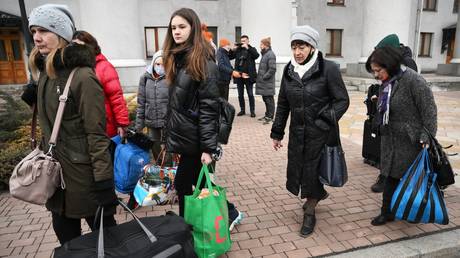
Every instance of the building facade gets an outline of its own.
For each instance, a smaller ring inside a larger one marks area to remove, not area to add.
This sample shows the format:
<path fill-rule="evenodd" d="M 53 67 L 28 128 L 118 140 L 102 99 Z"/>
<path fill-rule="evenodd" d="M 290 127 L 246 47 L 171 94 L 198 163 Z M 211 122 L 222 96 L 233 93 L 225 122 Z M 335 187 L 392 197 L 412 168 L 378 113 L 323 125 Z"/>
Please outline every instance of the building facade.
<path fill-rule="evenodd" d="M 277 55 L 278 67 L 277 80 L 281 77 L 282 67 L 290 60 L 289 33 L 291 26 L 309 24 L 320 32 L 319 48 L 327 58 L 336 62 L 352 76 L 368 76 L 362 65 L 380 39 L 389 34 L 396 33 L 399 37 L 401 42 L 411 48 L 418 65 L 423 72 L 431 72 L 436 70 L 439 64 L 449 63 L 454 55 L 455 34 L 457 26 L 458 0 L 320 0 L 159 0 L 24 0 L 27 14 L 36 6 L 47 3 L 66 4 L 74 15 L 77 29 L 86 30 L 93 34 L 98 40 L 104 53 L 117 69 L 123 86 L 134 88 L 154 52 L 160 49 L 166 32 L 166 27 L 173 11 L 183 7 L 188 7 L 194 9 L 213 34 L 215 43 L 224 37 L 236 42 L 243 33 L 249 35 L 251 44 L 258 48 L 260 39 L 268 36 L 272 37 L 273 49 Z M 20 8 L 17 0 L 2 0 L 0 7 L 0 84 L 20 84 L 27 80 L 26 56 L 24 52 L 24 39 L 20 25 Z"/>

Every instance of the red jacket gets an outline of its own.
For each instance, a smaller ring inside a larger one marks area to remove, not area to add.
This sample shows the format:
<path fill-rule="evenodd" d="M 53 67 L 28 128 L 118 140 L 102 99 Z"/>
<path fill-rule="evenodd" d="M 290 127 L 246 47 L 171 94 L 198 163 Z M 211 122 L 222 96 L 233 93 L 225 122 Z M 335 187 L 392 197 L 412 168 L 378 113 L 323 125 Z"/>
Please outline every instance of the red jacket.
<path fill-rule="evenodd" d="M 102 53 L 101 53 L 96 56 L 96 64 L 95 71 L 97 76 L 99 80 L 103 86 L 105 97 L 106 119 L 106 132 L 109 137 L 114 137 L 117 133 L 117 127 L 127 127 L 129 124 L 129 119 L 127 105 L 125 100 L 123 96 L 123 92 L 119 80 L 118 74 L 113 66 L 106 58 Z"/>

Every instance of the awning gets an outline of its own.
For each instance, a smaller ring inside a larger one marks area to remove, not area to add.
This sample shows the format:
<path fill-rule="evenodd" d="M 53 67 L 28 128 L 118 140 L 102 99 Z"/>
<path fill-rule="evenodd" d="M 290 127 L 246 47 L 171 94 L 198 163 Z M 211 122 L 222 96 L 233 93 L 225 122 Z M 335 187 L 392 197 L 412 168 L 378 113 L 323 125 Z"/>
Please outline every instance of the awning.
<path fill-rule="evenodd" d="M 0 11 L 0 27 L 21 27 L 21 18 L 18 16 L 14 15 L 4 12 Z"/>

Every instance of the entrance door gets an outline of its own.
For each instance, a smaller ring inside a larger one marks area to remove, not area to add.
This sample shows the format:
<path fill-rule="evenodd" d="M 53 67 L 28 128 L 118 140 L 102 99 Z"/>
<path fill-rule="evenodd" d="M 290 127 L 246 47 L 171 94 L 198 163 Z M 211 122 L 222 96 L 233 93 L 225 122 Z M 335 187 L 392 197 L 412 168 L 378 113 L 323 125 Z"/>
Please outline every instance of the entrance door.
<path fill-rule="evenodd" d="M 449 42 L 448 47 L 446 58 L 446 64 L 449 64 L 450 63 L 452 58 L 453 58 L 454 53 L 455 39 L 453 39 Z"/>
<path fill-rule="evenodd" d="M 18 84 L 27 82 L 27 78 L 26 69 L 23 56 L 23 46 L 20 35 L 18 31 L 6 30 L 0 30 L 0 84 Z"/>

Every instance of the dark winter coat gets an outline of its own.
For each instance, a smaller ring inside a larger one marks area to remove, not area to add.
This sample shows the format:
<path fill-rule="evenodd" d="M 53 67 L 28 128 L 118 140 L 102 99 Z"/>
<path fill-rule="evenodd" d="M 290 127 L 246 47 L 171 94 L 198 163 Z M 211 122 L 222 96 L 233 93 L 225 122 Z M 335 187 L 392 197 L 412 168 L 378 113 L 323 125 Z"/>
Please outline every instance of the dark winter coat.
<path fill-rule="evenodd" d="M 118 74 L 113 66 L 102 53 L 101 53 L 96 56 L 95 72 L 103 88 L 105 96 L 106 120 L 106 132 L 109 137 L 116 136 L 118 127 L 126 127 L 130 124 L 128 113 L 127 105 L 123 95 L 123 91 L 119 79 Z"/>
<path fill-rule="evenodd" d="M 407 46 L 401 45 L 400 49 L 403 56 L 403 63 L 408 67 L 417 72 L 418 70 L 418 69 L 417 65 L 412 57 L 412 53 L 411 49 Z"/>
<path fill-rule="evenodd" d="M 217 63 L 219 74 L 218 78 L 218 82 L 222 84 L 228 84 L 230 81 L 232 77 L 233 68 L 230 62 L 231 59 L 230 54 L 227 50 L 221 47 L 217 50 Z"/>
<path fill-rule="evenodd" d="M 166 135 L 166 148 L 168 152 L 196 156 L 204 152 L 213 153 L 217 148 L 219 105 L 218 99 L 220 95 L 217 83 L 218 72 L 216 63 L 212 60 L 207 61 L 207 80 L 199 82 L 194 81 L 190 75 L 186 72 L 184 61 L 185 57 L 176 57 L 178 64 L 176 68 L 177 74 L 174 82 L 171 86 L 169 102 Z"/>
<path fill-rule="evenodd" d="M 66 187 L 65 190 L 58 189 L 52 197 L 47 201 L 46 206 L 49 210 L 71 218 L 80 218 L 94 216 L 98 205 L 91 199 L 90 194 L 95 186 L 95 182 L 101 182 L 113 179 L 113 170 L 111 157 L 109 151 L 110 140 L 106 134 L 106 112 L 104 104 L 104 95 L 103 88 L 93 70 L 95 59 L 88 47 L 76 44 L 65 47 L 64 64 L 61 62 L 60 53 L 56 53 L 54 61 L 58 78 L 52 79 L 46 74 L 42 58 L 37 61 L 38 67 L 41 71 L 38 83 L 37 104 L 39 122 L 43 137 L 42 148 L 47 149 L 56 115 L 59 102 L 58 97 L 62 93 L 71 70 L 75 67 L 80 67 L 75 74 L 71 85 L 56 145 L 53 152 L 54 156 L 61 164 Z M 113 214 L 115 209 L 104 209 L 104 214 Z"/>
<path fill-rule="evenodd" d="M 259 56 L 259 54 L 255 48 L 249 45 L 249 48 L 247 49 L 240 46 L 235 51 L 235 70 L 239 72 L 243 72 L 248 74 L 250 78 L 249 79 L 251 83 L 255 83 L 257 78 L 257 75 L 255 61 Z M 237 83 L 241 82 L 243 78 L 234 78 L 234 82 Z"/>
<path fill-rule="evenodd" d="M 433 135 L 436 135 L 437 127 L 437 109 L 432 92 L 423 77 L 411 69 L 407 69 L 395 83 L 392 87 L 390 102 L 390 112 L 388 125 L 380 128 L 381 136 L 381 173 L 386 176 L 390 176 L 394 178 L 401 178 L 421 150 L 421 145 L 419 141 L 428 142 L 428 136 L 422 127 L 426 127 Z M 379 91 L 383 91 L 383 86 L 381 86 Z"/>
<path fill-rule="evenodd" d="M 270 47 L 266 52 L 262 54 L 262 58 L 261 58 L 258 70 L 256 86 L 256 94 L 264 96 L 275 96 L 275 84 L 276 62 L 276 57 L 274 53 Z"/>
<path fill-rule="evenodd" d="M 318 168 L 320 152 L 329 137 L 330 129 L 323 130 L 317 126 L 318 122 L 322 123 L 333 124 L 330 114 L 330 107 L 334 109 L 337 119 L 341 118 L 348 108 L 349 104 L 349 97 L 340 73 L 338 65 L 322 58 L 321 52 L 319 52 L 317 61 L 300 79 L 298 74 L 293 69 L 290 61 L 284 69 L 281 83 L 275 120 L 271 130 L 271 139 L 283 140 L 286 125 L 289 115 L 291 116 L 289 130 L 287 177 L 286 187 L 294 195 L 301 193 L 301 198 L 311 197 L 317 199 L 323 197 L 324 193 L 317 192 L 323 191 L 318 179 Z M 326 105 L 331 105 L 321 113 L 319 113 Z"/>
<path fill-rule="evenodd" d="M 164 77 L 154 78 L 151 74 L 147 72 L 141 76 L 138 89 L 137 102 L 136 129 L 141 131 L 144 127 L 153 128 L 163 128 L 166 124 L 166 117 L 168 105 L 169 92 L 169 88 Z"/>

